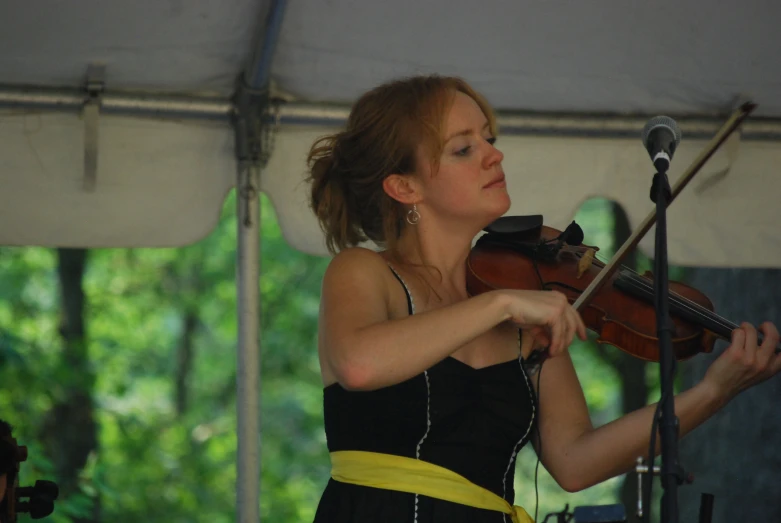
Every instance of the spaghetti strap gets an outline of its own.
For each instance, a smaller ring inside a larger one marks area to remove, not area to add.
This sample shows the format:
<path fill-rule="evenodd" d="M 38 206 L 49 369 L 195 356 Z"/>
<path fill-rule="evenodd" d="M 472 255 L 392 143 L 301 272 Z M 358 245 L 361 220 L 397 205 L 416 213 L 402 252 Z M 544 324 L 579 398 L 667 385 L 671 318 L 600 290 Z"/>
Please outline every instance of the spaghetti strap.
<path fill-rule="evenodd" d="M 412 298 L 411 294 L 407 285 L 401 277 L 393 267 L 392 265 L 388 264 L 389 267 L 398 281 L 402 284 L 406 295 L 408 306 L 408 312 L 411 316 L 415 313 L 414 302 Z"/>

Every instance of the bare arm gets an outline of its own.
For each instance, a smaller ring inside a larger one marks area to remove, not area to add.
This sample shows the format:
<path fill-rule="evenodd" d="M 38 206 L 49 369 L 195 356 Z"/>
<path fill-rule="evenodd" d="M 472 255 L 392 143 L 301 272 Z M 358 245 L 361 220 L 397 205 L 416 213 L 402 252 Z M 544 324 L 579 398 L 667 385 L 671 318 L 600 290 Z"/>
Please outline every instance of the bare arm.
<path fill-rule="evenodd" d="M 541 413 L 540 430 L 542 442 L 541 460 L 554 478 L 566 490 L 572 492 L 579 491 L 633 469 L 637 456 L 648 456 L 651 427 L 656 405 L 649 405 L 596 429 L 592 426 L 583 392 L 568 354 L 546 360 L 541 370 L 539 396 Z M 756 348 L 756 334 L 739 334 L 745 331 L 740 330 L 733 340 L 733 344 L 714 364 L 705 379 L 692 388 L 675 396 L 675 412 L 679 420 L 679 437 L 683 437 L 708 419 L 742 390 L 773 375 L 781 370 L 781 357 L 773 357 L 772 352 L 778 339 L 777 333 L 770 333 L 761 350 Z M 661 444 L 657 428 L 655 454 L 659 453 Z"/>
<path fill-rule="evenodd" d="M 647 457 L 649 448 L 651 427 L 656 405 L 649 405 L 598 428 L 592 427 L 585 399 L 570 358 L 568 354 L 547 360 L 541 369 L 539 394 L 541 415 L 540 428 L 542 443 L 541 461 L 563 489 L 574 493 L 633 469 L 638 456 Z M 675 411 L 680 421 L 679 436 L 683 437 L 710 417 L 725 403 L 724 399 L 704 381 L 675 397 Z M 660 439 L 657 431 L 656 453 L 660 452 Z"/>
<path fill-rule="evenodd" d="M 422 372 L 456 351 L 461 346 L 500 323 L 512 317 L 501 293 L 489 292 L 449 306 L 400 319 L 391 320 L 389 316 L 389 288 L 387 284 L 388 268 L 384 260 L 377 254 L 364 249 L 354 249 L 342 253 L 334 258 L 324 277 L 321 301 L 321 324 L 320 339 L 321 361 L 329 375 L 347 389 L 370 390 L 401 382 Z"/>

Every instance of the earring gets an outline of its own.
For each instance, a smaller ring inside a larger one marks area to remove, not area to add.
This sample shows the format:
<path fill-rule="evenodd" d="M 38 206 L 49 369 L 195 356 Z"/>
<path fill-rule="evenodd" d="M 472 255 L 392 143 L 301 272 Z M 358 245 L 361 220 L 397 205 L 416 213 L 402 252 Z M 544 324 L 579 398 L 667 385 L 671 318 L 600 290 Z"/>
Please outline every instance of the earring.
<path fill-rule="evenodd" d="M 413 208 L 412 209 L 408 211 L 406 219 L 409 224 L 414 225 L 418 223 L 420 219 L 420 215 L 418 211 L 417 210 L 416 204 L 413 204 Z"/>

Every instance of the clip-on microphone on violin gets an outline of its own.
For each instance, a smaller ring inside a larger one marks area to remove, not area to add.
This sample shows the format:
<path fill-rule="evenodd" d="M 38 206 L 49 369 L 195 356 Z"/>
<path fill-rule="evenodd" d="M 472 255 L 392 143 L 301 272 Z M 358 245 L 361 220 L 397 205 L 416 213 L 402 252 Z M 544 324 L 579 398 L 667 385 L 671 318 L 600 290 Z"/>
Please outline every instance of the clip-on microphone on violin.
<path fill-rule="evenodd" d="M 581 227 L 573 220 L 566 228 L 556 239 L 541 243 L 538 247 L 538 251 L 542 259 L 549 260 L 553 260 L 565 244 L 576 246 L 581 245 L 584 239 L 584 233 Z"/>
<path fill-rule="evenodd" d="M 678 420 L 675 414 L 673 383 L 675 372 L 675 359 L 672 340 L 674 328 L 669 309 L 667 238 L 666 210 L 672 198 L 672 192 L 667 175 L 668 168 L 682 136 L 680 129 L 674 120 L 665 116 L 657 116 L 648 121 L 642 132 L 641 139 L 653 162 L 656 172 L 653 179 L 650 197 L 656 205 L 656 225 L 653 286 L 659 344 L 661 392 L 659 426 L 661 446 L 661 463 L 660 473 L 663 492 L 661 503 L 661 521 L 668 523 L 678 523 L 678 502 L 677 487 L 686 481 L 687 475 L 678 462 Z M 655 417 L 652 427 L 651 443 L 655 447 L 656 421 Z M 653 453 L 649 453 L 649 467 L 653 461 Z M 649 489 L 646 498 L 651 498 Z"/>
<path fill-rule="evenodd" d="M 581 245 L 584 239 L 584 233 L 581 227 L 573 220 L 562 233 L 557 240 L 557 250 L 561 248 L 564 243 L 571 245 Z"/>

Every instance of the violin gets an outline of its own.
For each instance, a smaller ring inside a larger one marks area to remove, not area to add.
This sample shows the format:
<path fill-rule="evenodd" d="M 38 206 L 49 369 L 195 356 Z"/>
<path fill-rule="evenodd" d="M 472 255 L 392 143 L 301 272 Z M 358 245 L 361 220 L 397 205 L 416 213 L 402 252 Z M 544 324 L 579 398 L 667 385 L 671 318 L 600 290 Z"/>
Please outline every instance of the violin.
<path fill-rule="evenodd" d="M 563 231 L 542 225 L 542 216 L 507 216 L 493 223 L 472 249 L 467 260 L 467 290 L 472 295 L 498 289 L 537 290 L 557 290 L 564 294 L 574 304 L 607 265 L 594 257 L 598 247 L 581 244 L 583 232 L 574 221 Z M 629 268 L 623 267 L 608 277 L 608 281 L 579 311 L 586 327 L 598 334 L 598 342 L 612 345 L 634 356 L 647 361 L 659 362 L 659 347 L 652 275 L 648 273 L 642 275 Z M 739 326 L 716 314 L 711 300 L 702 292 L 681 282 L 669 281 L 670 314 L 674 327 L 673 350 L 677 360 L 685 360 L 702 352 L 710 353 L 719 338 L 730 340 L 731 332 Z"/>
<path fill-rule="evenodd" d="M 621 259 L 635 246 L 654 223 L 656 215 L 653 211 L 618 251 L 608 265 L 595 257 L 598 247 L 583 244 L 583 231 L 574 221 L 563 231 L 544 225 L 542 216 L 505 216 L 490 224 L 471 250 L 466 263 L 466 283 L 468 294 L 475 295 L 496 289 L 539 290 L 556 290 L 562 292 L 579 312 L 587 328 L 598 333 L 598 342 L 612 345 L 625 352 L 646 361 L 658 362 L 660 358 L 654 298 L 653 274 L 641 274 L 620 265 Z M 674 329 L 672 338 L 674 357 L 678 360 L 689 359 L 698 353 L 711 353 L 718 338 L 730 341 L 733 330 L 740 326 L 715 313 L 711 300 L 702 292 L 681 282 L 669 281 L 669 310 Z M 736 111 L 672 189 L 672 201 L 729 135 L 754 108 L 753 104 L 745 103 Z"/>

